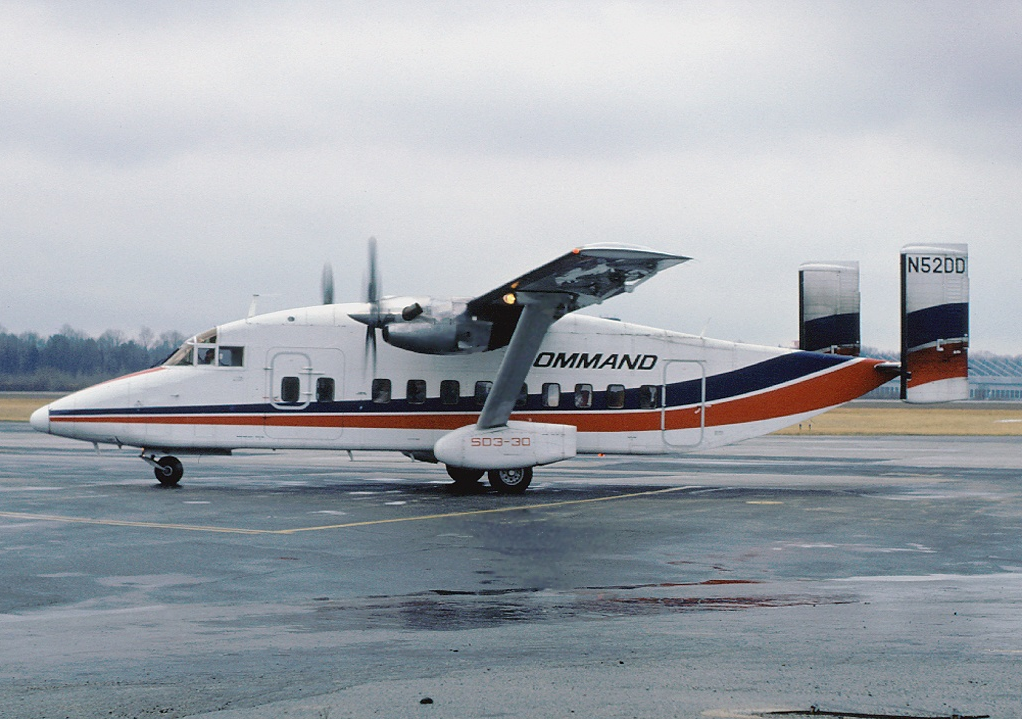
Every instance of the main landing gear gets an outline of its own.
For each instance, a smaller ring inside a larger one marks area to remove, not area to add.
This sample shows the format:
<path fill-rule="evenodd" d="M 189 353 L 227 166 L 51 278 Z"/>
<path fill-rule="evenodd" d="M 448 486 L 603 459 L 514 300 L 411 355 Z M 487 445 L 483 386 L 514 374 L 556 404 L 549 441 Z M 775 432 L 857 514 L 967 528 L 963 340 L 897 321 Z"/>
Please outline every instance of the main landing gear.
<path fill-rule="evenodd" d="M 519 494 L 525 492 L 531 482 L 533 475 L 532 467 L 519 468 L 496 470 L 490 470 L 487 474 L 489 484 L 497 492 L 503 494 Z M 456 489 L 463 491 L 474 488 L 485 472 L 480 470 L 458 467 L 448 465 L 446 468 L 449 475 L 454 481 Z"/>
<path fill-rule="evenodd" d="M 183 475 L 184 470 L 181 461 L 176 457 L 168 455 L 161 457 L 158 460 L 153 452 L 147 455 L 144 451 L 140 458 L 153 466 L 155 476 L 159 482 L 164 487 L 173 487 L 178 485 Z"/>

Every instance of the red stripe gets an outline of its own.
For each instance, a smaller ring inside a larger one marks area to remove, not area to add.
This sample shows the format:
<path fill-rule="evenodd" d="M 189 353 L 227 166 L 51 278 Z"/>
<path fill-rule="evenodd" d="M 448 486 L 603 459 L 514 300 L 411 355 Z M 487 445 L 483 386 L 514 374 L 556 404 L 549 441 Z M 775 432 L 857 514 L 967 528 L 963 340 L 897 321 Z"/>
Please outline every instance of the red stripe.
<path fill-rule="evenodd" d="M 833 371 L 811 377 L 781 388 L 727 402 L 713 404 L 707 407 L 707 426 L 729 425 L 791 416 L 805 413 L 850 401 L 882 385 L 889 380 L 890 376 L 875 369 L 883 361 L 867 359 L 847 362 Z"/>
<path fill-rule="evenodd" d="M 968 355 L 966 350 L 967 346 L 964 342 L 942 344 L 941 351 L 935 347 L 929 347 L 907 353 L 906 362 L 906 368 L 910 374 L 907 386 L 913 388 L 939 380 L 968 377 Z"/>

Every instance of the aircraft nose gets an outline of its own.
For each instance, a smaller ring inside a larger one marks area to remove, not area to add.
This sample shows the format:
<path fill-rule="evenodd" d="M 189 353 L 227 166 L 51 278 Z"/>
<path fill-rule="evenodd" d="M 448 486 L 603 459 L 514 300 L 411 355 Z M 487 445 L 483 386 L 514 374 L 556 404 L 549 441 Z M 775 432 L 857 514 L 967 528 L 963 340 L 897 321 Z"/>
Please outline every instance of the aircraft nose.
<path fill-rule="evenodd" d="M 32 413 L 30 417 L 30 424 L 35 430 L 46 433 L 49 433 L 49 405 L 44 406 L 39 408 Z"/>

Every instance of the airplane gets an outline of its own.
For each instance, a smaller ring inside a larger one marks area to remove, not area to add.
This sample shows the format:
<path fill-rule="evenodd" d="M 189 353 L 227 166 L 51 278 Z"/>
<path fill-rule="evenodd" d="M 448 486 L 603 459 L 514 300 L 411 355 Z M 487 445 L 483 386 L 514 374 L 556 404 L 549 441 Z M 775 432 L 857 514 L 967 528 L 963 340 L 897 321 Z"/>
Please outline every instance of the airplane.
<path fill-rule="evenodd" d="M 687 261 L 688 257 L 631 245 L 597 244 L 579 247 L 476 298 L 381 297 L 374 240 L 370 240 L 366 302 L 334 304 L 331 274 L 324 272 L 323 304 L 249 316 L 192 336 L 161 365 L 77 391 L 35 411 L 30 420 L 36 430 L 89 442 L 139 448 L 162 486 L 177 486 L 185 471 L 178 455 L 228 455 L 239 449 L 392 450 L 421 461 L 443 464 L 457 489 L 472 488 L 485 474 L 496 493 L 517 494 L 528 488 L 535 468 L 584 454 L 659 455 L 708 450 L 782 429 L 852 400 L 900 376 L 903 399 L 913 403 L 968 399 L 968 252 L 966 244 L 914 244 L 902 248 L 902 351 L 900 363 L 860 356 L 858 263 L 807 263 L 800 267 L 800 344 L 797 350 L 724 341 L 575 313 L 637 288 L 659 272 Z"/>

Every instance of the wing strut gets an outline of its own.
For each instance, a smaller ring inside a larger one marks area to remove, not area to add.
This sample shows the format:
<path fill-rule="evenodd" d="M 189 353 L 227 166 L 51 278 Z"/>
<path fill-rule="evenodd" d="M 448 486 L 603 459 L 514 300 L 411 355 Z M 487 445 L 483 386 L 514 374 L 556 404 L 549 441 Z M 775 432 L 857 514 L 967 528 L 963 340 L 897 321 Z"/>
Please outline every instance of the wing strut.
<path fill-rule="evenodd" d="M 578 452 L 575 425 L 537 422 L 515 422 L 510 419 L 523 385 L 551 325 L 566 314 L 604 301 L 623 292 L 629 292 L 658 272 L 689 259 L 640 247 L 607 244 L 578 248 L 557 259 L 467 303 L 467 317 L 492 324 L 488 350 L 495 350 L 506 346 L 505 354 L 476 424 L 465 426 L 443 435 L 434 445 L 434 457 L 450 467 L 469 469 L 500 470 L 532 467 L 571 458 Z M 515 486 L 524 491 L 527 481 Z"/>
<path fill-rule="evenodd" d="M 519 293 L 516 297 L 516 303 L 523 305 L 523 310 L 497 374 L 494 383 L 483 407 L 476 425 L 478 429 L 490 429 L 506 425 L 515 405 L 525 379 L 530 370 L 549 327 L 568 312 L 573 296 L 563 293 Z"/>

